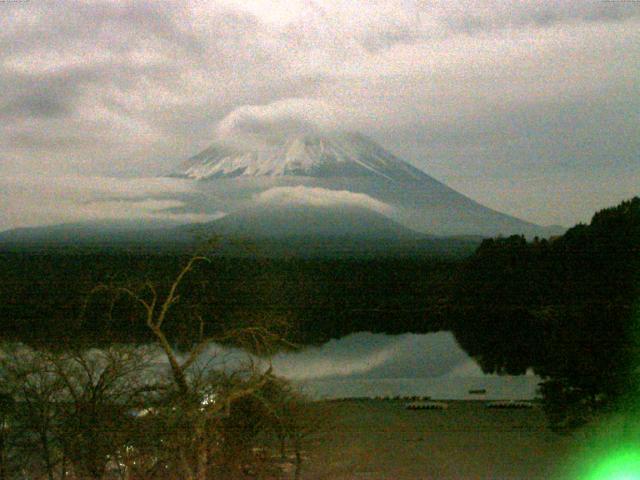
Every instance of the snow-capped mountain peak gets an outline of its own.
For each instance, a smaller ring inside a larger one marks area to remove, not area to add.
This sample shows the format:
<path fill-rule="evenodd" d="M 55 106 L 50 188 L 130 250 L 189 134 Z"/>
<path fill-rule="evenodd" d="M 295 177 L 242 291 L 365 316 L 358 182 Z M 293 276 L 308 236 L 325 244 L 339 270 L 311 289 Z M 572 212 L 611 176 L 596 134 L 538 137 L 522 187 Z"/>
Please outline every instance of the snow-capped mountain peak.
<path fill-rule="evenodd" d="M 343 177 L 378 177 L 397 182 L 418 181 L 430 177 L 387 151 L 365 136 L 355 133 L 336 133 L 328 135 L 303 135 L 294 137 L 275 145 L 259 148 L 247 148 L 229 147 L 222 143 L 213 145 L 190 159 L 174 174 L 179 176 L 201 180 L 217 178 L 248 177 L 274 177 L 291 176 L 324 178 Z"/>
<path fill-rule="evenodd" d="M 274 231 L 289 232 L 315 228 L 318 223 L 346 224 L 353 223 L 355 230 L 358 220 L 348 212 L 363 212 L 354 203 L 411 230 L 434 235 L 477 235 L 488 236 L 518 234 L 546 236 L 546 229 L 488 208 L 459 193 L 402 160 L 362 134 L 338 132 L 340 133 L 294 135 L 277 142 L 252 142 L 250 136 L 246 143 L 220 141 L 185 162 L 173 175 L 196 180 L 195 187 L 212 203 L 206 208 L 229 213 L 222 223 L 247 222 L 259 224 L 272 222 Z M 294 218 L 306 218 L 306 227 L 298 229 L 275 227 L 288 218 L 294 224 Z M 321 210 L 330 211 L 335 218 L 329 222 L 328 217 L 320 215 Z M 361 221 L 376 223 L 371 216 Z"/>

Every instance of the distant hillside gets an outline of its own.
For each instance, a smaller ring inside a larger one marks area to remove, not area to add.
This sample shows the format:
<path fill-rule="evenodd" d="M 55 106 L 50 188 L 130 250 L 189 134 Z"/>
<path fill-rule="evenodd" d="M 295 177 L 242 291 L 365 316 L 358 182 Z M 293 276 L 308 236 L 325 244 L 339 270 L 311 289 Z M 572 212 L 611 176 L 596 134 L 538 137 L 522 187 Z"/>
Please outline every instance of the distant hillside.
<path fill-rule="evenodd" d="M 250 208 L 227 216 L 207 225 L 214 234 L 231 237 L 266 238 L 281 238 L 306 236 L 312 238 L 341 237 L 346 238 L 382 240 L 394 241 L 409 238 L 426 238 L 426 234 L 421 234 L 405 227 L 379 213 L 365 208 L 352 206 L 328 207 L 298 206 L 282 206 L 276 209 L 268 205 Z"/>
<path fill-rule="evenodd" d="M 339 209 L 284 208 L 270 211 L 255 209 L 246 210 L 214 222 L 182 225 L 149 226 L 132 223 L 105 223 L 71 224 L 17 229 L 0 232 L 0 252 L 86 252 L 132 252 L 162 254 L 187 254 L 211 239 L 217 239 L 216 255 L 275 257 L 289 256 L 302 257 L 326 257 L 421 256 L 460 258 L 472 253 L 482 239 L 475 237 L 433 237 L 415 232 L 373 211 L 355 208 Z"/>

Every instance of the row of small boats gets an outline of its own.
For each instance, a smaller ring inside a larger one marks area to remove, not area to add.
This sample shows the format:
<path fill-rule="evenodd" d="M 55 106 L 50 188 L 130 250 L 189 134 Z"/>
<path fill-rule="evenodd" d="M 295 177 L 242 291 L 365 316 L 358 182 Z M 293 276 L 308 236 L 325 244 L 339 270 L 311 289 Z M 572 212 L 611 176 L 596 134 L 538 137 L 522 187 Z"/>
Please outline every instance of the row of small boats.
<path fill-rule="evenodd" d="M 489 402 L 485 404 L 485 408 L 498 409 L 528 409 L 533 408 L 534 404 L 532 402 L 524 401 L 507 400 L 505 401 L 499 401 Z M 410 410 L 445 410 L 448 408 L 448 404 L 444 402 L 430 401 L 413 401 L 405 405 L 406 408 Z"/>

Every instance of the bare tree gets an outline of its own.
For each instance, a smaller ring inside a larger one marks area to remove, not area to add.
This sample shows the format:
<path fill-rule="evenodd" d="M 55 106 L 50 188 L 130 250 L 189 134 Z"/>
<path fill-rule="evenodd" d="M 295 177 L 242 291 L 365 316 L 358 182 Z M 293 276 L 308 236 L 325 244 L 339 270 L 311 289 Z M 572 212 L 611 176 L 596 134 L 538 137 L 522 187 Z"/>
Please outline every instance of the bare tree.
<path fill-rule="evenodd" d="M 263 400 L 267 410 L 268 426 L 274 433 L 277 439 L 280 456 L 283 461 L 292 457 L 294 470 L 294 476 L 296 480 L 301 477 L 303 458 L 303 445 L 307 438 L 319 432 L 322 424 L 326 427 L 331 417 L 328 411 L 310 403 L 307 399 L 294 389 L 287 382 L 277 379 L 269 384 L 269 388 L 264 393 Z M 292 456 L 287 455 L 289 449 Z"/>
<path fill-rule="evenodd" d="M 112 347 L 107 349 L 58 353 L 34 350 L 24 347 L 12 348 L 3 356 L 0 368 L 3 383 L 16 401 L 14 417 L 14 438 L 21 460 L 21 469 L 29 473 L 29 478 L 63 479 L 84 478 L 102 479 L 106 476 L 110 467 L 119 465 L 118 459 L 127 436 L 134 430 L 133 419 L 127 413 L 143 388 L 141 384 L 145 358 L 138 348 Z"/>
<path fill-rule="evenodd" d="M 243 465 L 231 466 L 229 460 L 243 458 L 250 448 L 246 433 L 231 428 L 234 410 L 248 407 L 274 380 L 271 368 L 264 368 L 248 356 L 246 363 L 230 372 L 201 369 L 197 362 L 212 344 L 231 343 L 258 354 L 271 351 L 276 344 L 287 343 L 278 331 L 282 326 L 281 321 L 265 322 L 224 329 L 218 328 L 219 333 L 207 336 L 204 317 L 196 308 L 192 313 L 198 327 L 196 336 L 186 350 L 178 350 L 171 341 L 166 329 L 173 307 L 181 300 L 180 289 L 186 275 L 202 262 L 210 262 L 207 257 L 197 255 L 190 258 L 162 296 L 155 284 L 147 282 L 137 288 L 129 286 L 99 286 L 92 292 L 109 291 L 117 298 L 123 295 L 131 299 L 141 310 L 143 321 L 161 350 L 169 366 L 169 377 L 166 383 L 159 382 L 156 389 L 164 395 L 152 418 L 164 425 L 165 443 L 154 458 L 162 458 L 168 448 L 174 457 L 162 460 L 167 469 L 178 469 L 181 477 L 190 480 L 206 480 L 215 472 L 219 475 L 234 469 L 241 470 Z M 253 430 L 262 426 L 265 413 L 254 408 L 250 413 Z M 227 453 L 232 444 L 235 450 L 232 456 Z"/>
<path fill-rule="evenodd" d="M 56 409 L 61 396 L 62 384 L 52 370 L 47 354 L 35 351 L 19 345 L 5 345 L 3 355 L 0 361 L 0 373 L 4 387 L 15 401 L 13 429 L 15 433 L 13 437 L 15 447 L 18 451 L 22 461 L 22 467 L 26 467 L 37 476 L 37 471 L 42 471 L 44 476 L 50 480 L 56 479 L 56 473 L 62 459 L 62 451 L 55 432 L 58 417 Z"/>
<path fill-rule="evenodd" d="M 0 381 L 8 388 L 7 397 L 16 400 L 14 430 L 19 433 L 24 477 L 36 480 L 73 480 L 90 478 L 96 480 L 134 480 L 173 478 L 204 480 L 215 478 L 280 478 L 278 446 L 282 452 L 290 442 L 296 455 L 296 472 L 300 472 L 301 442 L 312 424 L 304 416 L 303 400 L 294 394 L 286 382 L 274 376 L 265 355 L 287 343 L 281 333 L 281 320 L 266 317 L 250 324 L 228 328 L 216 324 L 215 334 L 210 334 L 201 308 L 191 309 L 195 334 L 186 347 L 178 348 L 167 325 L 179 317 L 172 315 L 180 301 L 184 278 L 201 262 L 209 262 L 203 255 L 190 258 L 164 291 L 150 282 L 139 285 L 99 285 L 91 294 L 107 293 L 112 305 L 127 298 L 154 340 L 151 345 L 126 347 L 114 345 L 99 349 L 67 349 L 62 352 L 40 351 L 20 346 L 9 348 L 0 358 Z M 6 444 L 4 433 L 0 432 L 0 480 L 10 480 L 5 458 Z M 225 343 L 234 346 L 235 360 L 225 367 L 224 360 L 216 355 Z M 0 405 L 0 417 L 8 409 Z"/>
<path fill-rule="evenodd" d="M 79 477 L 84 478 L 101 479 L 120 466 L 120 456 L 130 434 L 135 428 L 134 419 L 129 413 L 133 405 L 139 402 L 141 394 L 145 389 L 144 380 L 147 358 L 140 350 L 127 347 L 117 347 L 113 346 L 106 349 L 67 353 L 51 357 L 51 362 L 54 372 L 63 385 L 63 400 L 58 403 L 60 421 L 57 427 L 57 433 L 65 455 L 70 461 Z"/>
<path fill-rule="evenodd" d="M 4 392 L 0 392 L 0 480 L 6 480 L 8 477 L 7 471 L 8 449 L 8 434 L 10 427 L 10 417 L 13 412 L 15 406 L 15 402 L 11 394 Z"/>

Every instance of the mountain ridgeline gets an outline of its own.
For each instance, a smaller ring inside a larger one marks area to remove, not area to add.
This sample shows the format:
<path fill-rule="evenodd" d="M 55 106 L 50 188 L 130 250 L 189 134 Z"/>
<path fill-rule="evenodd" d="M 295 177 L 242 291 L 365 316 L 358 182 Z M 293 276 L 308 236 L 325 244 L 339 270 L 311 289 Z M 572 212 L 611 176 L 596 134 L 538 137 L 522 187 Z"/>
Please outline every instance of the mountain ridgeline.
<path fill-rule="evenodd" d="M 362 134 L 341 132 L 327 135 L 305 135 L 289 137 L 280 143 L 252 148 L 214 144 L 186 161 L 181 167 L 174 172 L 175 176 L 205 180 L 219 178 L 256 177 L 302 177 L 335 178 L 381 177 L 400 184 L 414 182 L 435 182 L 428 175 L 390 153 Z"/>
<path fill-rule="evenodd" d="M 293 230 L 302 230 L 314 224 L 314 215 L 321 210 L 333 220 L 323 221 L 326 233 L 336 236 L 328 227 L 333 224 L 350 224 L 362 233 L 373 218 L 364 214 L 354 219 L 354 209 L 374 211 L 380 217 L 369 227 L 377 234 L 384 219 L 389 223 L 384 229 L 396 229 L 401 226 L 418 234 L 437 236 L 484 236 L 517 234 L 547 236 L 558 233 L 562 229 L 541 227 L 485 207 L 452 189 L 388 151 L 367 137 L 357 133 L 339 132 L 325 135 L 311 134 L 294 136 L 270 145 L 229 145 L 222 140 L 189 159 L 172 172 L 171 176 L 199 181 L 201 189 L 213 192 L 224 190 L 245 199 L 236 205 L 225 204 L 222 208 L 230 219 L 214 221 L 209 225 L 212 231 L 220 230 L 225 222 L 237 223 L 263 215 L 262 224 L 268 223 L 267 211 L 286 207 L 304 212 L 308 219 Z M 280 223 L 271 230 L 272 237 L 290 231 Z M 293 215 L 292 222 L 299 220 L 302 215 Z M 251 193 L 243 196 L 242 191 Z"/>
<path fill-rule="evenodd" d="M 133 249 L 139 251 L 186 251 L 202 238 L 217 236 L 230 240 L 269 241 L 269 248 L 280 241 L 277 251 L 287 254 L 286 244 L 293 239 L 296 254 L 311 256 L 333 255 L 384 254 L 383 244 L 388 252 L 441 253 L 461 239 L 517 234 L 546 237 L 563 231 L 562 227 L 542 227 L 490 209 L 457 192 L 389 152 L 362 134 L 336 133 L 328 135 L 305 135 L 292 137 L 275 144 L 256 146 L 230 146 L 223 142 L 215 144 L 186 161 L 168 176 L 180 178 L 180 187 L 150 200 L 169 200 L 174 206 L 147 213 L 144 219 L 88 221 L 73 224 L 22 228 L 0 232 L 0 249 L 91 247 L 105 249 Z M 213 219 L 207 222 L 180 224 L 179 219 L 195 216 Z"/>

